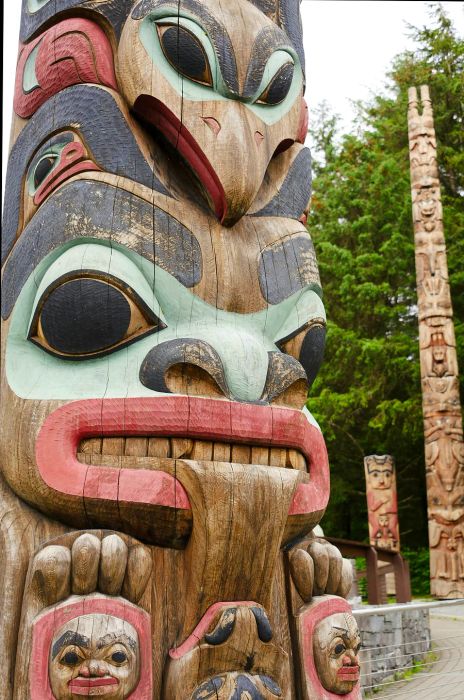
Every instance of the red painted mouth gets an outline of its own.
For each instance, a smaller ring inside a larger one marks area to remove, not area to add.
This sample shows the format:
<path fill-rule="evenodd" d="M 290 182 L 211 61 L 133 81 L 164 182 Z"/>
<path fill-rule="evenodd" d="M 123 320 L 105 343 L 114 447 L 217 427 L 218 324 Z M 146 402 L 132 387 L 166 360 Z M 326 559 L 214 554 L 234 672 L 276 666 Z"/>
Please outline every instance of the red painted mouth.
<path fill-rule="evenodd" d="M 93 399 L 71 402 L 57 409 L 48 416 L 40 429 L 36 443 L 36 459 L 39 471 L 46 484 L 59 493 L 82 498 L 92 498 L 106 501 L 136 503 L 190 510 L 189 498 L 181 483 L 168 473 L 159 470 L 104 467 L 84 464 L 76 458 L 81 439 L 96 437 L 167 436 L 292 448 L 301 451 L 306 459 L 310 476 L 307 482 L 297 487 L 288 515 L 308 514 L 326 509 L 329 493 L 329 477 L 328 460 L 324 440 L 319 430 L 309 423 L 302 412 L 273 406 L 263 406 L 187 396 L 120 399 Z"/>
<path fill-rule="evenodd" d="M 134 110 L 138 116 L 159 130 L 175 148 L 188 163 L 200 181 L 212 201 L 216 217 L 221 223 L 225 220 L 227 213 L 227 204 L 224 189 L 217 175 L 209 161 L 191 134 L 175 115 L 159 100 L 152 96 L 146 95 L 140 95 L 134 105 Z"/>
<path fill-rule="evenodd" d="M 119 685 L 119 680 L 113 677 L 106 677 L 88 678 L 78 677 L 71 680 L 68 686 L 71 692 L 78 695 L 103 695 L 112 691 L 112 686 Z M 99 692 L 93 693 L 94 689 L 100 689 Z"/>
<path fill-rule="evenodd" d="M 346 681 L 355 682 L 359 680 L 360 672 L 360 668 L 357 664 L 356 666 L 343 666 L 337 673 L 337 677 L 341 680 Z"/>

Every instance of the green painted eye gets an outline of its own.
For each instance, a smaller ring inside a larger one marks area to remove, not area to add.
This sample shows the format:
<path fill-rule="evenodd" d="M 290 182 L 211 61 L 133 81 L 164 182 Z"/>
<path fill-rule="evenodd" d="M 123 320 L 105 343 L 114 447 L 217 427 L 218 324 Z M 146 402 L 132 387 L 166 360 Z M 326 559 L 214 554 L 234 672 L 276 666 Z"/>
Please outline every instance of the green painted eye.
<path fill-rule="evenodd" d="M 282 102 L 287 97 L 293 80 L 294 70 L 294 64 L 290 62 L 284 64 L 270 82 L 266 88 L 261 94 L 257 100 L 258 104 L 276 105 Z"/>
<path fill-rule="evenodd" d="M 59 160 L 59 156 L 56 154 L 47 154 L 41 158 L 35 167 L 33 173 L 33 185 L 35 190 L 37 190 L 54 168 Z"/>
<path fill-rule="evenodd" d="M 182 26 L 169 24 L 168 25 L 158 24 L 157 28 L 161 46 L 166 59 L 177 72 L 195 82 L 210 86 L 213 84 L 210 66 L 206 53 L 199 39 L 192 33 Z"/>

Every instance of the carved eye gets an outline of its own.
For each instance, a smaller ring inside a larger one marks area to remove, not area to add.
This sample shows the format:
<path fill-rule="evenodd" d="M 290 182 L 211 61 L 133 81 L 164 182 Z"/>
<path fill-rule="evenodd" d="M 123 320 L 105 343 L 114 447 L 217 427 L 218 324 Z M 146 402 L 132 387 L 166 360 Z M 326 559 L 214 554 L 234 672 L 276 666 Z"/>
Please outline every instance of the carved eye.
<path fill-rule="evenodd" d="M 67 359 L 85 359 L 106 354 L 143 336 L 161 329 L 164 325 L 134 291 L 121 288 L 120 282 L 109 276 L 105 279 L 98 279 L 91 276 L 61 281 L 45 291 L 39 303 L 31 325 L 30 339 L 52 354 Z"/>
<path fill-rule="evenodd" d="M 287 96 L 292 83 L 294 72 L 294 63 L 288 62 L 282 66 L 263 92 L 261 94 L 257 100 L 258 104 L 276 105 L 283 101 Z"/>
<path fill-rule="evenodd" d="M 38 189 L 42 183 L 54 168 L 59 160 L 59 156 L 56 154 L 47 154 L 42 157 L 36 165 L 33 172 L 33 183 L 34 189 Z"/>
<path fill-rule="evenodd" d="M 113 652 L 111 656 L 111 660 L 116 664 L 120 665 L 126 662 L 128 658 L 126 652 L 121 650 L 120 650 Z"/>
<path fill-rule="evenodd" d="M 210 65 L 204 49 L 198 38 L 192 33 L 185 28 L 179 25 L 157 25 L 160 42 L 164 55 L 174 69 L 184 76 L 194 81 L 210 86 L 213 84 Z"/>
<path fill-rule="evenodd" d="M 342 654 L 345 650 L 346 648 L 344 644 L 343 643 L 339 643 L 335 646 L 334 651 L 334 653 L 338 656 Z"/>
<path fill-rule="evenodd" d="M 78 649 L 72 648 L 68 650 L 61 656 L 60 661 L 61 664 L 69 666 L 74 666 L 81 662 L 84 659 Z"/>

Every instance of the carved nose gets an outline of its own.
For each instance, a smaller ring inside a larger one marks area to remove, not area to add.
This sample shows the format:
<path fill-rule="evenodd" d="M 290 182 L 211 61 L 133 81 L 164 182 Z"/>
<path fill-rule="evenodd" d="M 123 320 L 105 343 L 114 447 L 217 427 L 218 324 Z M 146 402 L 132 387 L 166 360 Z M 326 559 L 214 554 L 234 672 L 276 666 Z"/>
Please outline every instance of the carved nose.
<path fill-rule="evenodd" d="M 106 675 L 106 666 L 98 661 L 94 659 L 90 659 L 83 663 L 79 671 L 79 675 L 83 677 L 101 677 Z"/>
<path fill-rule="evenodd" d="M 229 396 L 224 370 L 220 357 L 209 344 L 200 340 L 185 338 L 181 338 L 164 342 L 149 351 L 142 364 L 139 375 L 141 383 L 151 390 L 164 393 L 172 393 L 205 396 Z"/>

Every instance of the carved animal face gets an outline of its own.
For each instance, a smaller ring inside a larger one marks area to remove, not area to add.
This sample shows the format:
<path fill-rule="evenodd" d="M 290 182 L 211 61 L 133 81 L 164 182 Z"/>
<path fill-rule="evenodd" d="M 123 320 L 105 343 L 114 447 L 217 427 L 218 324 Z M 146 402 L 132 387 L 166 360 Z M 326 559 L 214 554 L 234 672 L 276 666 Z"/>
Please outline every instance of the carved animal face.
<path fill-rule="evenodd" d="M 319 623 L 315 629 L 313 647 L 315 663 L 320 680 L 325 689 L 331 692 L 342 695 L 351 692 L 358 681 L 360 669 L 358 655 L 360 644 L 360 637 L 356 621 L 352 615 L 344 613 L 339 613 L 330 616 Z"/>
<path fill-rule="evenodd" d="M 176 476 L 176 459 L 193 459 L 301 470 L 307 496 L 298 495 L 291 517 L 303 515 L 304 529 L 318 522 L 328 498 L 327 460 L 323 439 L 313 418 L 300 410 L 323 357 L 325 317 L 314 249 L 302 222 L 310 194 L 309 152 L 299 143 L 303 81 L 299 22 L 283 1 L 278 12 L 263 13 L 260 2 L 222 3 L 218 0 L 174 2 L 112 2 L 64 0 L 58 13 L 53 2 L 31 2 L 25 6 L 15 103 L 14 142 L 10 156 L 4 222 L 3 255 L 2 338 L 3 380 L 1 468 L 13 491 L 42 511 L 75 527 L 111 526 L 154 543 L 181 546 L 190 532 L 192 517 L 188 496 Z M 202 184 L 199 195 L 186 169 Z"/>
<path fill-rule="evenodd" d="M 100 614 L 91 614 L 78 617 L 62 626 L 54 635 L 50 651 L 49 670 L 50 686 L 56 700 L 76 700 L 84 696 L 104 696 L 108 700 L 126 700 L 135 688 L 139 679 L 139 668 L 140 664 L 137 633 L 133 626 L 118 617 Z"/>

